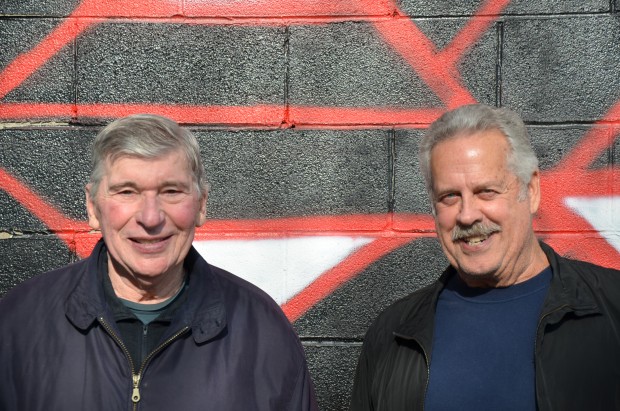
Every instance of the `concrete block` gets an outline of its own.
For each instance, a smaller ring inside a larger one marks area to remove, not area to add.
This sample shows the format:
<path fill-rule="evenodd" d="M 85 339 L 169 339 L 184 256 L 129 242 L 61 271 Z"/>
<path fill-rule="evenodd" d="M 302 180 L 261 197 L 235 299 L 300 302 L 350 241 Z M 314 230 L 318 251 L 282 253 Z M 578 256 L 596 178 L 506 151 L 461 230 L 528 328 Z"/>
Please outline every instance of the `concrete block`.
<path fill-rule="evenodd" d="M 318 26 L 298 26 L 290 28 L 290 71 L 289 94 L 291 105 L 357 107 L 392 106 L 399 107 L 414 107 L 437 106 L 441 104 L 440 100 L 433 94 L 410 66 L 381 39 L 381 35 L 369 23 L 355 22 L 345 22 Z"/>
<path fill-rule="evenodd" d="M 290 80 L 289 93 L 291 104 L 295 105 L 355 107 L 396 107 L 400 108 L 441 107 L 442 101 L 413 68 L 412 61 L 409 62 L 384 40 L 382 33 L 393 31 L 402 32 L 402 21 L 387 21 L 374 24 L 354 22 L 333 23 L 327 26 L 303 26 L 290 28 Z M 494 101 L 495 89 L 495 61 L 496 53 L 494 33 L 484 33 L 482 38 L 456 65 L 462 79 L 458 77 L 462 87 L 483 103 Z M 438 47 L 449 42 L 463 21 L 434 21 L 412 21 Z M 406 47 L 415 47 L 415 42 L 410 38 Z M 428 66 L 429 61 L 415 63 Z"/>
<path fill-rule="evenodd" d="M 337 290 L 312 308 L 294 323 L 300 336 L 319 336 L 326 339 L 353 338 L 362 338 L 370 325 L 382 310 L 393 302 L 434 281 L 448 265 L 436 238 L 423 238 L 411 242 L 380 259 L 365 269 L 354 278 L 345 283 Z"/>
<path fill-rule="evenodd" d="M 576 151 L 576 146 L 587 134 L 590 128 L 583 126 L 532 126 L 527 128 L 533 147 L 539 160 L 539 167 L 543 173 L 556 167 L 559 162 L 563 160 L 569 161 L 572 159 L 578 159 L 583 153 Z M 592 164 L 592 167 L 597 168 L 609 166 L 610 160 L 608 150 L 602 150 Z"/>
<path fill-rule="evenodd" d="M 238 26 L 135 23 L 104 23 L 92 28 L 78 40 L 78 103 L 147 103 L 151 104 L 244 106 L 260 104 L 283 105 L 285 74 L 284 46 L 285 40 L 283 28 L 262 26 Z"/>
<path fill-rule="evenodd" d="M 90 146 L 97 129 L 42 129 L 17 129 L 0 131 L 0 167 L 19 180 L 42 199 L 69 217 L 81 220 L 86 220 L 84 188 L 90 173 Z M 23 214 L 23 209 L 10 202 L 11 206 L 3 218 L 9 221 L 24 221 L 18 217 Z M 18 229 L 30 229 L 27 227 L 14 227 Z"/>
<path fill-rule="evenodd" d="M 605 0 L 571 0 L 567 1 L 557 0 L 548 0 L 541 2 L 534 2 L 526 0 L 513 0 L 508 2 L 504 8 L 500 10 L 501 14 L 545 14 L 568 13 L 592 13 L 610 11 L 609 2 Z M 415 0 L 397 0 L 401 11 L 413 17 L 430 16 L 436 17 L 453 16 L 460 16 L 464 15 L 471 16 L 475 15 L 486 2 L 479 0 L 465 0 L 456 2 L 445 0 L 425 0 L 421 1 Z"/>
<path fill-rule="evenodd" d="M 16 285 L 34 276 L 53 269 L 66 265 L 75 260 L 75 258 L 72 254 L 56 236 L 50 235 L 38 235 L 34 236 L 23 236 L 0 240 L 0 253 L 3 257 L 0 261 L 0 297 Z"/>
<path fill-rule="evenodd" d="M 42 17 L 40 16 L 51 17 L 57 17 L 70 15 L 72 11 L 80 2 L 80 0 L 3 0 L 0 4 L 0 15 L 17 15 L 22 16 L 24 15 Z"/>
<path fill-rule="evenodd" d="M 388 159 L 387 132 L 382 130 L 339 131 L 335 130 L 290 130 L 279 131 L 201 131 L 196 133 L 200 143 L 207 173 L 212 186 L 208 206 L 208 217 L 217 219 L 256 218 L 272 218 L 292 216 L 380 213 L 387 213 L 388 187 Z"/>
<path fill-rule="evenodd" d="M 7 192 L 0 189 L 0 210 L 3 210 L 0 214 L 0 232 L 16 233 L 23 232 L 42 232 L 47 231 L 47 227 L 27 210 L 24 205 L 8 194 Z"/>
<path fill-rule="evenodd" d="M 0 101 L 1 103 L 18 102 L 73 103 L 73 56 L 74 48 L 71 41 L 47 61 L 42 61 L 41 66 L 22 82 L 14 86 Z M 3 71 L 22 54 L 28 52 L 35 47 L 62 22 L 57 19 L 6 19 L 0 21 L 0 46 L 3 50 L 0 54 L 0 70 Z M 26 66 L 37 60 L 38 56 L 29 56 L 17 71 L 21 73 L 27 71 Z M 15 78 L 15 73 L 8 77 Z"/>
<path fill-rule="evenodd" d="M 303 342 L 310 372 L 314 383 L 320 410 L 325 411 L 339 411 L 348 409 L 355 371 L 362 346 L 358 343 L 335 343 L 328 341 L 324 342 Z"/>
<path fill-rule="evenodd" d="M 570 0 L 566 1 L 558 0 L 549 0 L 538 2 L 534 2 L 526 0 L 512 0 L 507 6 L 505 10 L 505 14 L 552 14 L 575 13 L 602 13 L 610 11 L 610 3 L 606 0 Z"/>
<path fill-rule="evenodd" d="M 514 20 L 505 22 L 503 61 L 503 93 L 502 104 L 521 112 L 526 121 L 536 122 L 593 121 L 601 118 L 620 97 L 620 77 L 617 72 L 620 61 L 620 19 L 608 16 L 570 17 Z"/>
<path fill-rule="evenodd" d="M 430 200 L 427 194 L 424 178 L 419 169 L 418 150 L 419 144 L 426 130 L 397 130 L 395 137 L 395 149 L 394 172 L 395 177 L 394 192 L 394 212 L 399 213 L 408 213 L 429 214 L 431 210 Z"/>

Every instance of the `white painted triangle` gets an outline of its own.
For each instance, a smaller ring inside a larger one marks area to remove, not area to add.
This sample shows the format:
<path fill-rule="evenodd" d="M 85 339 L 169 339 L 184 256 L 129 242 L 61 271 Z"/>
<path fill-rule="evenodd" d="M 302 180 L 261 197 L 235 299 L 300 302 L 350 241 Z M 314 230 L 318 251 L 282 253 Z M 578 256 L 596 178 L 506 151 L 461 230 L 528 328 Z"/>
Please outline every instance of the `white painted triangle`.
<path fill-rule="evenodd" d="M 218 240 L 195 241 L 193 245 L 197 250 L 210 264 L 220 267 L 254 284 L 265 291 L 279 304 L 284 303 L 306 287 L 322 274 L 339 263 L 360 247 L 371 242 L 374 238 L 364 237 L 334 236 L 307 236 L 305 237 L 287 237 L 278 239 Z"/>
<path fill-rule="evenodd" d="M 620 253 L 620 196 L 610 196 L 608 197 L 568 197 L 564 199 L 565 204 L 578 214 L 587 220 L 593 228 L 594 228 Z"/>

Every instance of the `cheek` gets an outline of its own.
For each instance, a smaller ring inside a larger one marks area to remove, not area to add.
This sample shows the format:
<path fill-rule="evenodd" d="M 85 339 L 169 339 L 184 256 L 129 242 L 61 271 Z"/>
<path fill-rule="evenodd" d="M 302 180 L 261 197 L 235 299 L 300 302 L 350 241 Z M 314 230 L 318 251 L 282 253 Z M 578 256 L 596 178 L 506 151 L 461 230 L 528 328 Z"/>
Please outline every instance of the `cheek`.
<path fill-rule="evenodd" d="M 502 225 L 505 228 L 509 228 L 505 226 L 514 225 L 520 218 L 519 216 L 523 214 L 524 207 L 528 209 L 529 205 L 527 202 L 505 202 L 499 203 L 490 204 L 483 212 L 486 218 L 494 223 Z"/>
<path fill-rule="evenodd" d="M 199 209 L 196 204 L 189 204 L 185 205 L 180 205 L 168 211 L 168 214 L 171 218 L 173 222 L 178 228 L 187 230 L 194 228 L 198 217 Z"/>
<path fill-rule="evenodd" d="M 437 211 L 435 219 L 436 228 L 439 235 L 443 234 L 447 231 L 451 231 L 456 223 L 456 215 L 448 209 L 442 209 Z"/>
<path fill-rule="evenodd" d="M 109 229 L 119 229 L 126 225 L 133 215 L 134 211 L 132 207 L 130 207 L 125 204 L 116 204 L 112 202 L 107 202 L 100 210 L 100 220 L 103 228 L 107 227 Z"/>

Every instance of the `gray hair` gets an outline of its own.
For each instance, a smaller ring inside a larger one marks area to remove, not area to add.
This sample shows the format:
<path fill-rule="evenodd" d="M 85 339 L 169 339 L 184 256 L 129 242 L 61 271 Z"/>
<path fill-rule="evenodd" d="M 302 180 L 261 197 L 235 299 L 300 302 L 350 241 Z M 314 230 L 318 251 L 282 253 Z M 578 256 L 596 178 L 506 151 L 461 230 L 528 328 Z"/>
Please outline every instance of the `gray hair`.
<path fill-rule="evenodd" d="M 180 149 L 186 156 L 194 181 L 197 191 L 202 195 L 206 195 L 208 190 L 205 173 L 201 158 L 199 145 L 194 135 L 188 130 L 180 126 L 175 122 L 165 117 L 148 114 L 136 114 L 113 121 L 99 132 L 94 141 L 92 148 L 91 171 L 90 179 L 91 189 L 91 196 L 95 197 L 105 172 L 106 161 L 113 162 L 121 157 L 135 157 L 145 159 L 155 159 Z"/>
<path fill-rule="evenodd" d="M 419 158 L 421 171 L 425 179 L 427 190 L 433 205 L 433 185 L 431 169 L 431 151 L 440 142 L 459 136 L 492 130 L 499 130 L 506 138 L 510 147 L 510 152 L 507 159 L 508 167 L 518 178 L 521 184 L 520 199 L 525 199 L 527 195 L 527 187 L 533 174 L 538 168 L 538 159 L 531 145 L 525 125 L 519 115 L 515 112 L 506 108 L 496 108 L 481 104 L 472 104 L 463 106 L 445 113 L 430 126 L 420 144 L 419 151 Z"/>

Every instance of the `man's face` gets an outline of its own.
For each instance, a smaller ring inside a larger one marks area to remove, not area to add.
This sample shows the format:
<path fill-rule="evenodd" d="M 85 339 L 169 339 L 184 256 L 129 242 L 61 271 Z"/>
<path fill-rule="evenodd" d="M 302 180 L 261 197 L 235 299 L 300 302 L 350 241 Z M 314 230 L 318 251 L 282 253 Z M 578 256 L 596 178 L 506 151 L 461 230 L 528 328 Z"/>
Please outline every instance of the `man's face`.
<path fill-rule="evenodd" d="M 95 229 L 100 229 L 108 249 L 111 264 L 110 269 L 121 275 L 150 281 L 157 276 L 181 272 L 183 261 L 189 250 L 194 237 L 195 227 L 204 223 L 205 217 L 206 198 L 201 196 L 196 190 L 193 178 L 185 157 L 180 151 L 175 151 L 156 159 L 142 159 L 134 157 L 121 157 L 111 163 L 107 161 L 104 176 L 94 199 L 90 194 L 90 186 L 87 186 L 87 206 L 90 226 Z"/>
<path fill-rule="evenodd" d="M 519 282 L 517 277 L 527 270 L 533 259 L 533 249 L 536 242 L 531 223 L 533 214 L 537 210 L 540 196 L 538 171 L 534 173 L 527 187 L 527 198 L 520 199 L 521 184 L 516 175 L 508 169 L 507 159 L 510 149 L 508 141 L 499 130 L 490 130 L 468 135 L 463 135 L 441 142 L 434 147 L 431 153 L 431 168 L 433 184 L 436 230 L 443 249 L 448 259 L 467 283 L 473 286 L 499 286 Z"/>

